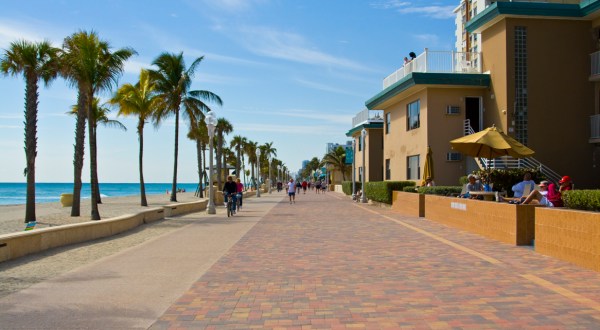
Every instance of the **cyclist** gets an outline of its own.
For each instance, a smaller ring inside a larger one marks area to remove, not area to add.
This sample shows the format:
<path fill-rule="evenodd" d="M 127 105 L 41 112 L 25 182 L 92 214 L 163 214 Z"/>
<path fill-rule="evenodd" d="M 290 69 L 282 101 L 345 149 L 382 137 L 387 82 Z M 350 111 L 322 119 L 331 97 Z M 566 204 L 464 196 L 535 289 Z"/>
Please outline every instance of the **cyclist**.
<path fill-rule="evenodd" d="M 228 201 L 228 198 L 231 194 L 232 200 L 232 205 L 227 205 L 227 207 L 231 207 L 232 208 L 232 212 L 235 213 L 236 205 L 237 184 L 234 182 L 232 176 L 228 176 L 227 181 L 223 186 L 223 193 L 226 199 L 224 200 Z"/>
<path fill-rule="evenodd" d="M 243 195 L 244 187 L 242 183 L 241 182 L 240 178 L 237 178 L 236 181 L 236 186 L 237 188 L 236 193 L 237 191 L 236 197 L 239 201 L 239 209 L 241 210 L 243 202 Z"/>

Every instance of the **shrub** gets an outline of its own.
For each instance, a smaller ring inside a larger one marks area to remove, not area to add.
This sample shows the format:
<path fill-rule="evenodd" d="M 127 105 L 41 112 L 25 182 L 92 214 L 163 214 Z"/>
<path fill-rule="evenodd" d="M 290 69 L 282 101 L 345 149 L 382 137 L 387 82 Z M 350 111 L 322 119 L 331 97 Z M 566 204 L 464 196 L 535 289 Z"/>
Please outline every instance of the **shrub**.
<path fill-rule="evenodd" d="M 462 186 L 435 186 L 431 187 L 419 187 L 417 191 L 421 194 L 426 194 L 435 195 L 448 196 L 461 194 L 460 193 L 462 189 Z"/>
<path fill-rule="evenodd" d="M 600 211 L 600 190 L 572 190 L 562 192 L 562 198 L 565 206 L 572 209 L 592 211 Z"/>
<path fill-rule="evenodd" d="M 365 187 L 364 192 L 367 198 L 375 201 L 388 204 L 392 204 L 392 191 L 403 191 L 403 188 L 409 186 L 415 186 L 415 182 L 411 181 L 379 181 L 377 182 L 367 182 Z"/>
<path fill-rule="evenodd" d="M 343 181 L 342 184 L 342 189 L 345 195 L 352 195 L 352 181 Z M 356 184 L 356 191 L 360 190 L 361 188 L 361 182 L 356 181 L 358 182 L 354 183 Z"/>
<path fill-rule="evenodd" d="M 538 170 L 522 168 L 516 168 L 512 169 L 494 169 L 489 172 L 490 180 L 493 184 L 493 191 L 506 191 L 511 198 L 513 196 L 512 187 L 515 184 L 522 181 L 525 173 L 528 172 L 532 174 L 532 179 L 537 183 L 543 180 L 546 180 L 546 177 Z M 487 177 L 488 173 L 487 171 L 480 170 L 473 173 L 477 175 L 482 178 Z"/>

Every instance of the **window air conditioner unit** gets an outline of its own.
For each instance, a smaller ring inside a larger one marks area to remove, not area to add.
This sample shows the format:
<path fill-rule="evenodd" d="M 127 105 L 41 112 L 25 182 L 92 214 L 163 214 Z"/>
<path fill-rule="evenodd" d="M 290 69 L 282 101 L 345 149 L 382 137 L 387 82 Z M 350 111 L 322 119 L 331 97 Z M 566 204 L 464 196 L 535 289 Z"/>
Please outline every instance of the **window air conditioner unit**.
<path fill-rule="evenodd" d="M 462 155 L 463 154 L 454 152 L 451 152 L 447 153 L 447 161 L 461 161 L 462 159 Z"/>
<path fill-rule="evenodd" d="M 460 113 L 460 107 L 458 106 L 447 106 L 446 110 L 446 114 L 451 115 L 461 114 Z"/>

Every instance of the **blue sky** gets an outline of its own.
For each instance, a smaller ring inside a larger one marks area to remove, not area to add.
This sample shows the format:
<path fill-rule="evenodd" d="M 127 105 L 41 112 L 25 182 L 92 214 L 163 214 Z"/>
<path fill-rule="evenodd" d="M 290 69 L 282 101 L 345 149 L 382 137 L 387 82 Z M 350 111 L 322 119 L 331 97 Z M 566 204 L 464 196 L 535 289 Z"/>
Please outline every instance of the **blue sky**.
<path fill-rule="evenodd" d="M 60 47 L 63 38 L 79 30 L 94 30 L 114 48 L 131 47 L 139 53 L 129 60 L 119 83 L 136 83 L 141 68 L 150 68 L 153 60 L 162 52 L 183 53 L 188 64 L 201 55 L 205 58 L 197 69 L 192 88 L 210 90 L 223 98 L 223 107 L 213 106 L 218 116 L 228 119 L 234 127 L 233 135 L 241 135 L 260 143 L 273 142 L 279 158 L 292 170 L 297 170 L 304 159 L 323 156 L 327 142 L 344 143 L 353 116 L 364 108 L 364 102 L 382 90 L 382 80 L 401 66 L 403 57 L 413 50 L 418 54 L 425 48 L 432 50 L 452 50 L 454 43 L 454 17 L 452 11 L 458 4 L 458 0 L 364 0 L 182 0 L 162 1 L 106 0 L 102 1 L 62 0 L 1 1 L 0 22 L 0 47 L 2 51 L 18 38 L 36 41 L 47 39 Z M 76 101 L 76 91 L 57 78 L 48 88 L 40 88 L 36 172 L 37 182 L 72 182 L 73 170 L 74 118 L 65 114 Z M 0 77 L 0 182 L 24 182 L 25 155 L 23 150 L 24 84 L 21 78 Z M 118 117 L 129 129 L 125 132 L 112 128 L 100 128 L 98 134 L 99 170 L 100 182 L 136 182 L 138 143 L 134 118 Z M 174 126 L 170 119 L 157 129 L 148 124 L 145 133 L 145 182 L 170 182 L 172 177 Z M 197 182 L 194 143 L 180 134 L 178 182 Z M 87 153 L 83 181 L 89 182 Z M 109 93 L 99 96 L 105 101 Z"/>

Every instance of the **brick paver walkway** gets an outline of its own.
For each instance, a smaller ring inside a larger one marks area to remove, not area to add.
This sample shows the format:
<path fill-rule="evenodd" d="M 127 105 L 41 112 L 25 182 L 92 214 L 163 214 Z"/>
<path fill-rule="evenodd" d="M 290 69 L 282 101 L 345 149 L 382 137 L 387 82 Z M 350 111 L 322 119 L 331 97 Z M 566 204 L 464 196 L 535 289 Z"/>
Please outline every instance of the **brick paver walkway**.
<path fill-rule="evenodd" d="M 407 328 L 430 329 L 465 328 L 475 329 L 498 328 L 516 329 L 531 328 L 545 329 L 600 328 L 600 274 L 536 253 L 532 248 L 511 246 L 437 224 L 427 220 L 402 216 L 387 209 L 352 202 L 346 197 L 336 193 L 318 194 L 313 193 L 298 196 L 294 206 L 283 200 L 257 224 L 222 258 L 165 312 L 151 329 L 215 329 L 220 328 L 255 329 L 362 329 L 390 329 Z"/>

